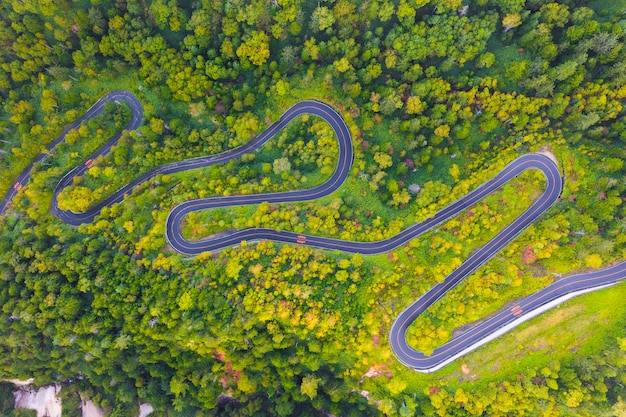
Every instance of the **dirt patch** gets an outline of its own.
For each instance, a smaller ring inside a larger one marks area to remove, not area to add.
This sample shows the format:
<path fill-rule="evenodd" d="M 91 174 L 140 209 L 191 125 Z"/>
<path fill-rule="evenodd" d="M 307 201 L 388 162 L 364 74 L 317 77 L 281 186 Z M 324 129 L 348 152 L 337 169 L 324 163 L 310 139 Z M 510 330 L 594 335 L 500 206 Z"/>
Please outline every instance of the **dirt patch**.
<path fill-rule="evenodd" d="M 382 376 L 388 379 L 393 377 L 392 371 L 387 368 L 384 364 L 375 364 L 369 368 L 367 372 L 361 377 L 359 383 L 363 383 L 365 378 L 373 378 Z"/>
<path fill-rule="evenodd" d="M 466 363 L 462 364 L 461 369 L 464 375 L 468 375 L 470 374 L 470 370 Z"/>
<path fill-rule="evenodd" d="M 11 379 L 5 379 L 2 381 L 7 382 L 8 382 L 20 387 L 25 386 L 27 386 L 33 384 L 34 380 L 34 378 L 31 378 L 27 380 Z"/>
<path fill-rule="evenodd" d="M 536 264 L 532 265 L 530 265 L 529 268 L 534 278 L 541 278 L 546 277 L 547 273 L 546 269 L 543 266 Z"/>
<path fill-rule="evenodd" d="M 536 153 L 544 155 L 553 160 L 553 161 L 558 167 L 558 161 L 556 157 L 551 151 L 548 146 L 542 146 Z"/>
<path fill-rule="evenodd" d="M 161 249 L 163 252 L 174 253 L 179 253 L 175 251 L 172 246 L 168 243 Z"/>
<path fill-rule="evenodd" d="M 460 382 L 467 381 L 474 381 L 478 379 L 478 376 L 474 373 L 471 372 L 471 370 L 467 364 L 463 363 L 461 366 L 461 371 L 463 375 L 459 379 Z"/>

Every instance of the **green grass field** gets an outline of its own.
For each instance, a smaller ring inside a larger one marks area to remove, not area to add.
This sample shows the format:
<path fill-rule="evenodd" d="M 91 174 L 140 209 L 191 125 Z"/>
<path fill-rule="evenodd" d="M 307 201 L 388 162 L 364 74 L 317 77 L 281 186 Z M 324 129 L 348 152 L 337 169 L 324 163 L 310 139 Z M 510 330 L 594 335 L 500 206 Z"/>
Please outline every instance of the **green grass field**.
<path fill-rule="evenodd" d="M 615 345 L 618 337 L 623 337 L 626 324 L 626 283 L 623 282 L 615 286 L 574 298 L 532 319 L 493 341 L 456 360 L 433 374 L 421 374 L 399 366 L 395 367 L 395 376 L 407 381 L 407 391 L 422 392 L 430 386 L 447 386 L 449 391 L 454 392 L 459 387 L 476 392 L 491 382 L 509 380 L 531 368 L 542 368 L 555 361 L 567 363 L 577 355 L 585 356 L 602 352 L 604 346 Z"/>

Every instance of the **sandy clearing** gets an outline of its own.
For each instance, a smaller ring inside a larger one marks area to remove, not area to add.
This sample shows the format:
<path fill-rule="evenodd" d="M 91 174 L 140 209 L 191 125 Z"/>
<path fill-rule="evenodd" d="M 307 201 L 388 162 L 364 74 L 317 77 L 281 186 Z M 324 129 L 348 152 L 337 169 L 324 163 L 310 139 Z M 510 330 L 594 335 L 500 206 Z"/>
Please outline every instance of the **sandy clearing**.
<path fill-rule="evenodd" d="M 51 385 L 36 389 L 31 385 L 35 380 L 31 378 L 25 381 L 16 379 L 4 379 L 3 381 L 10 382 L 20 388 L 13 393 L 15 399 L 14 408 L 22 408 L 35 410 L 37 413 L 37 417 L 62 417 L 62 404 L 61 400 L 57 395 L 61 389 L 61 385 L 57 384 Z M 81 405 L 82 417 L 104 417 L 104 411 L 98 407 L 90 400 L 86 399 L 81 395 Z M 140 404 L 138 417 L 146 417 L 154 411 L 152 405 L 148 403 Z"/>
<path fill-rule="evenodd" d="M 27 380 L 11 379 L 4 379 L 1 381 L 13 383 L 15 385 L 20 387 L 25 386 L 27 386 L 33 384 L 34 380 L 34 378 L 31 378 Z"/>
<path fill-rule="evenodd" d="M 23 408 L 36 410 L 37 414 L 37 417 L 61 417 L 62 413 L 62 409 L 61 400 L 56 396 L 61 389 L 61 386 L 57 384 L 43 387 L 38 390 L 22 389 L 14 392 L 15 401 L 14 408 Z"/>

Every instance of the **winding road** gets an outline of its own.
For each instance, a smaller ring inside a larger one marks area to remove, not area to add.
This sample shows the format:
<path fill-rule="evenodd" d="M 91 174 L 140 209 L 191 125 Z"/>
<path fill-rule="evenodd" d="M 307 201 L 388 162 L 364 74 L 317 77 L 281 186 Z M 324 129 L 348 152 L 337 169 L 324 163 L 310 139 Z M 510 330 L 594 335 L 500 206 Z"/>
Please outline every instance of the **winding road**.
<path fill-rule="evenodd" d="M 564 301 L 580 294 L 613 285 L 626 277 L 626 261 L 602 270 L 566 277 L 529 296 L 434 350 L 430 356 L 409 347 L 406 337 L 407 329 L 415 319 L 446 293 L 496 254 L 557 201 L 563 189 L 564 181 L 555 162 L 547 156 L 539 154 L 526 154 L 514 160 L 492 179 L 439 211 L 427 220 L 413 225 L 391 238 L 374 242 L 354 242 L 263 228 L 251 228 L 213 236 L 197 241 L 186 240 L 181 234 L 181 224 L 186 215 L 195 211 L 265 202 L 278 203 L 316 200 L 337 191 L 349 174 L 353 160 L 353 150 L 350 132 L 343 119 L 330 105 L 319 101 L 303 101 L 291 107 L 265 131 L 245 145 L 219 154 L 191 159 L 164 165 L 144 174 L 118 190 L 105 201 L 82 214 L 58 209 L 58 194 L 73 181 L 74 177 L 82 175 L 91 167 L 98 156 L 108 153 L 117 142 L 121 133 L 115 136 L 80 165 L 64 176 L 54 190 L 52 212 L 67 224 L 76 225 L 92 222 L 103 208 L 122 201 L 138 185 L 160 174 L 168 174 L 227 162 L 259 148 L 299 115 L 309 114 L 321 117 L 332 127 L 339 144 L 338 165 L 331 177 L 321 185 L 311 189 L 276 193 L 205 198 L 185 202 L 173 208 L 166 221 L 166 239 L 175 250 L 183 254 L 192 255 L 236 245 L 244 241 L 270 240 L 283 243 L 306 245 L 326 249 L 369 255 L 384 253 L 404 244 L 457 215 L 523 172 L 532 169 L 541 171 L 546 179 L 546 189 L 527 210 L 489 242 L 477 250 L 442 282 L 436 285 L 400 313 L 393 323 L 389 335 L 389 343 L 399 362 L 420 372 L 432 372 L 523 322 Z M 114 91 L 104 96 L 76 122 L 68 127 L 42 154 L 38 155 L 17 180 L 0 204 L 0 214 L 5 214 L 12 200 L 28 181 L 35 163 L 42 160 L 50 150 L 63 141 L 68 131 L 102 112 L 106 102 L 127 102 L 132 112 L 132 117 L 125 130 L 135 130 L 141 125 L 143 117 L 142 106 L 134 95 L 127 91 Z"/>

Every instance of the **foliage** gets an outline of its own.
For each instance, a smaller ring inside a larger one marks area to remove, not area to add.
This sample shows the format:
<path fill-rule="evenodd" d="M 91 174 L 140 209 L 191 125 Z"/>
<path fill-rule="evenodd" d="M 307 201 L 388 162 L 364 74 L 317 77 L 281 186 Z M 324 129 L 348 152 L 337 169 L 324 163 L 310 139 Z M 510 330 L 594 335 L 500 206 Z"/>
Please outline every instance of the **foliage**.
<path fill-rule="evenodd" d="M 132 89 L 144 106 L 144 124 L 135 132 L 123 132 L 113 152 L 94 161 L 91 168 L 59 196 L 61 207 L 82 212 L 143 173 L 167 163 L 225 151 L 248 142 L 293 103 L 312 97 L 332 103 L 347 121 L 354 139 L 355 159 L 350 177 L 337 193 L 315 202 L 233 208 L 189 215 L 184 233 L 193 239 L 244 227 L 264 227 L 369 242 L 394 235 L 483 183 L 520 153 L 550 149 L 567 177 L 562 201 L 497 256 L 415 322 L 408 334 L 416 346 L 429 351 L 469 324 L 575 270 L 600 267 L 625 258 L 624 158 L 626 80 L 623 3 L 507 0 L 331 1 L 126 1 L 40 2 L 11 0 L 0 3 L 0 195 L 4 195 L 34 158 L 109 89 Z M 71 228 L 49 214 L 51 195 L 60 178 L 125 126 L 131 114 L 125 106 L 108 106 L 103 114 L 69 131 L 66 141 L 48 152 L 0 222 L 0 375 L 56 382 L 83 375 L 76 388 L 114 415 L 133 415 L 139 400 L 150 402 L 163 415 L 269 416 L 306 415 L 599 415 L 624 410 L 624 316 L 603 320 L 591 336 L 580 336 L 580 351 L 551 352 L 530 365 L 514 363 L 478 381 L 458 382 L 452 365 L 434 376 L 412 374 L 394 360 L 385 338 L 395 314 L 438 281 L 524 209 L 542 189 L 543 180 L 529 172 L 432 233 L 386 255 L 369 258 L 265 242 L 249 243 L 189 260 L 168 251 L 162 230 L 168 212 L 175 204 L 194 198 L 309 188 L 327 179 L 337 162 L 336 141 L 329 127 L 315 117 L 302 117 L 259 151 L 210 169 L 160 176 L 136 188 L 124 202 L 108 208 L 91 224 Z M 498 350 L 497 340 L 478 353 Z M 595 320 L 592 312 L 581 314 L 580 321 Z"/>

